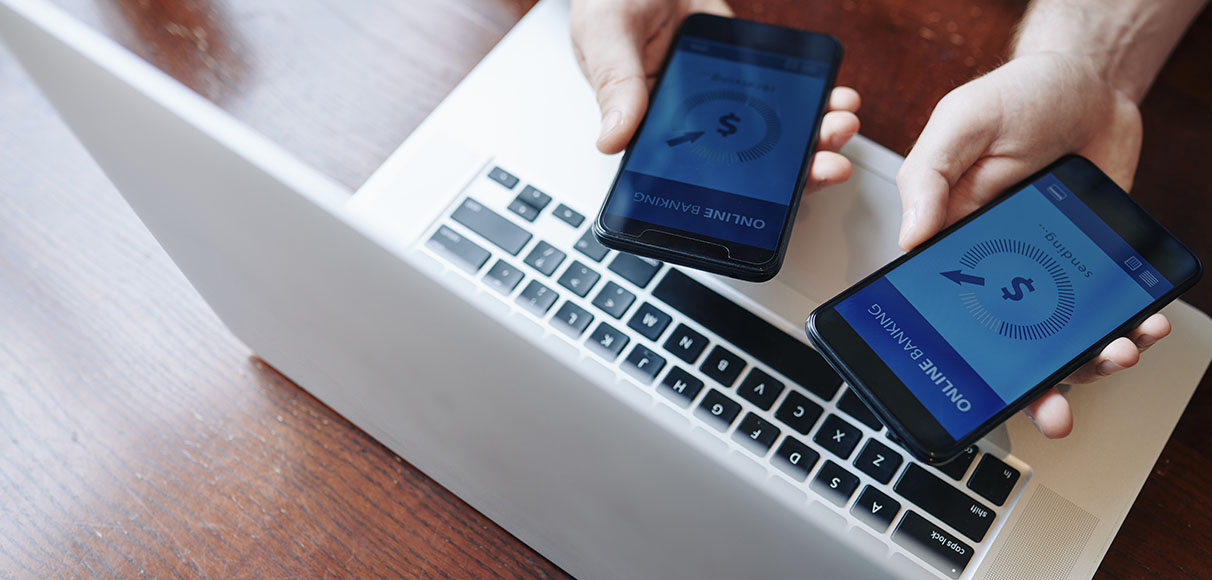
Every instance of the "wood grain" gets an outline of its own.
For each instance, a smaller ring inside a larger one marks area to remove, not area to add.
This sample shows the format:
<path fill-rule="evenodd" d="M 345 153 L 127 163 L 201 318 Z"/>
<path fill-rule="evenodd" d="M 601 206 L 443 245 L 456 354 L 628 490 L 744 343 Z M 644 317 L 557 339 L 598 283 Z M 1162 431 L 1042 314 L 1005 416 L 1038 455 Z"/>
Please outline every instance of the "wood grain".
<path fill-rule="evenodd" d="M 259 361 L 215 318 L 62 125 L 6 52 L 0 52 L 0 499 L 0 578 L 252 577 L 563 578 L 564 573 Z M 100 29 L 351 189 L 359 185 L 532 4 L 525 0 L 241 0 L 54 0 L 86 23 Z M 839 80 L 861 89 L 864 133 L 896 151 L 907 151 L 936 101 L 952 87 L 1002 62 L 1012 27 L 1025 6 L 1021 1 L 782 0 L 736 3 L 741 15 L 832 32 L 848 49 Z M 1100 578 L 1212 578 L 1212 429 L 1212 395 L 1206 377 L 1102 565 Z M 1145 144 L 1134 195 L 1204 256 L 1212 256 L 1203 168 L 1212 136 L 1212 18 L 1205 12 L 1176 52 L 1144 104 Z M 1206 282 L 1187 296 L 1199 308 L 1212 311 L 1212 291 Z"/>

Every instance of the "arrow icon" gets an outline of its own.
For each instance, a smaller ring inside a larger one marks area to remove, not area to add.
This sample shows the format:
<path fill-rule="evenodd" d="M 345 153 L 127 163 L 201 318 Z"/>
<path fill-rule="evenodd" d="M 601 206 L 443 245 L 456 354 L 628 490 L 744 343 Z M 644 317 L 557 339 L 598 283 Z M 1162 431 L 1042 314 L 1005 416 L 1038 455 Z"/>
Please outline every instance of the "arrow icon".
<path fill-rule="evenodd" d="M 673 147 L 688 142 L 694 142 L 705 133 L 702 131 L 694 131 L 688 132 L 680 136 L 667 141 L 667 146 Z"/>
<path fill-rule="evenodd" d="M 941 272 L 940 274 L 956 283 L 958 285 L 962 285 L 965 283 L 981 286 L 985 286 L 985 279 L 981 277 L 961 273 L 961 270 L 952 270 L 954 271 Z"/>

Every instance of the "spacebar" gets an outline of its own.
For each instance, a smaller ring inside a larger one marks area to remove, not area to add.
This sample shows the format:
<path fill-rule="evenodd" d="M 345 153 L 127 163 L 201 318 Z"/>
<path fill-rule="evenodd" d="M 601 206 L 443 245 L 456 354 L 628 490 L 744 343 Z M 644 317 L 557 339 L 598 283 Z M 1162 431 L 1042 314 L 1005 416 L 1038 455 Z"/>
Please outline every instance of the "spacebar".
<path fill-rule="evenodd" d="M 699 324 L 740 348 L 783 375 L 826 400 L 831 400 L 837 392 L 842 382 L 840 378 L 816 351 L 740 306 L 675 269 L 670 269 L 653 291 L 653 295 Z"/>

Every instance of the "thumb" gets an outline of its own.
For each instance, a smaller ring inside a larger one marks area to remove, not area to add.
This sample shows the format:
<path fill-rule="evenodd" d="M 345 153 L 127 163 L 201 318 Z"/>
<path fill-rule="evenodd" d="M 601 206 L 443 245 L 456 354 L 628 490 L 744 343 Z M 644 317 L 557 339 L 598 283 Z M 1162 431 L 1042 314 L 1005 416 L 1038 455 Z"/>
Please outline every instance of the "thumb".
<path fill-rule="evenodd" d="M 987 150 L 996 136 L 998 124 L 997 113 L 974 105 L 981 100 L 968 98 L 962 87 L 944 97 L 936 107 L 915 145 L 898 171 L 897 180 L 903 211 L 899 244 L 907 252 L 945 227 L 953 187 Z"/>
<path fill-rule="evenodd" d="M 573 22 L 573 40 L 582 70 L 596 93 L 602 117 L 601 128 L 597 146 L 603 153 L 616 153 L 624 148 L 639 124 L 648 103 L 648 87 L 641 57 L 643 33 L 638 29 L 639 23 L 618 12 L 603 11 L 581 15 Z"/>

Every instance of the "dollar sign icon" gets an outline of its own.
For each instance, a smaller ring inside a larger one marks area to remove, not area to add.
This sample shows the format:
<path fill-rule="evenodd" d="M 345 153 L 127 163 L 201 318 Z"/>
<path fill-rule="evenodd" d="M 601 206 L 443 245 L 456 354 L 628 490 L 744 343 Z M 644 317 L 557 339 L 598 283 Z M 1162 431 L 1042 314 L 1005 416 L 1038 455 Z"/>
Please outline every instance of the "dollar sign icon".
<path fill-rule="evenodd" d="M 735 114 L 730 112 L 726 115 L 719 118 L 719 122 L 723 127 L 716 130 L 722 137 L 726 137 L 737 132 L 737 128 L 733 123 L 739 123 L 741 119 Z"/>
<path fill-rule="evenodd" d="M 1027 291 L 1034 292 L 1033 280 L 1021 277 L 1015 277 L 1008 285 L 1015 290 L 1012 292 L 1006 287 L 1002 287 L 1003 296 L 1003 300 L 1009 300 L 1020 301 L 1025 297 L 1024 286 Z"/>

